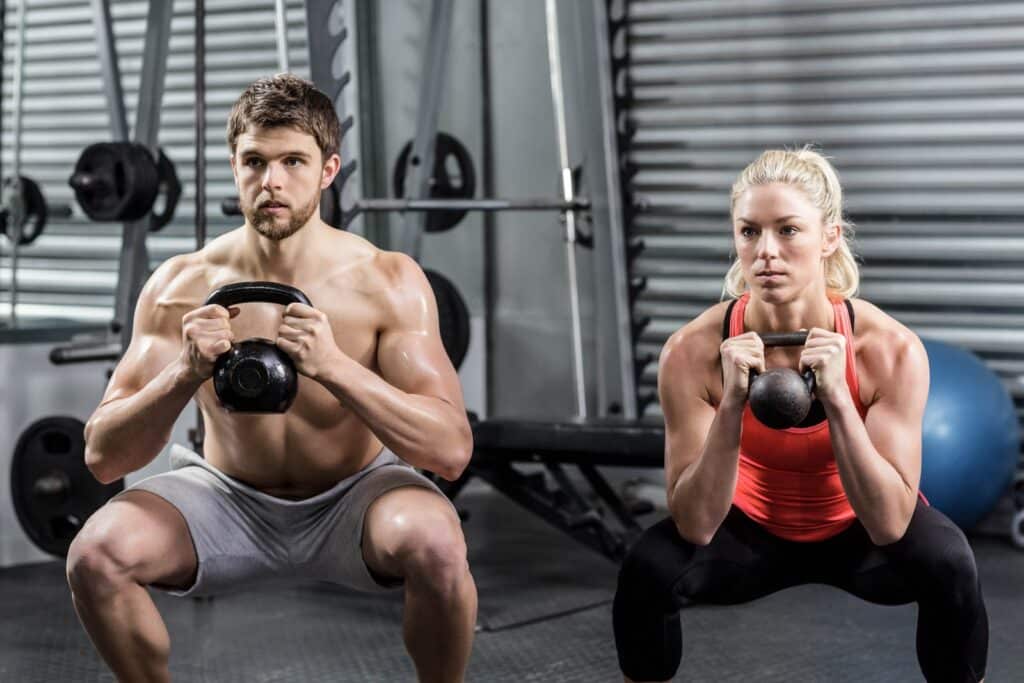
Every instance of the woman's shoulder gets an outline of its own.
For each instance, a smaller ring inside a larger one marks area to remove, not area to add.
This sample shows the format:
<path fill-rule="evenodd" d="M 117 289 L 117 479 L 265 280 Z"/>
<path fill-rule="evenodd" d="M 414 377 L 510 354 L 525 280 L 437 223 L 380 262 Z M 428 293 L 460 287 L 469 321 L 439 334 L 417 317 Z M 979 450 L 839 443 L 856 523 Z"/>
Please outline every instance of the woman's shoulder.
<path fill-rule="evenodd" d="M 891 372 L 895 366 L 916 357 L 927 357 L 918 335 L 905 325 L 875 305 L 863 299 L 856 298 L 850 300 L 854 313 L 854 338 L 858 359 L 877 370 L 884 372 Z"/>
<path fill-rule="evenodd" d="M 666 342 L 662 352 L 662 363 L 672 358 L 682 362 L 698 360 L 702 362 L 711 357 L 717 358 L 722 341 L 722 334 L 726 312 L 732 300 L 728 300 L 716 304 L 706 309 L 695 318 L 684 325 L 673 333 Z"/>

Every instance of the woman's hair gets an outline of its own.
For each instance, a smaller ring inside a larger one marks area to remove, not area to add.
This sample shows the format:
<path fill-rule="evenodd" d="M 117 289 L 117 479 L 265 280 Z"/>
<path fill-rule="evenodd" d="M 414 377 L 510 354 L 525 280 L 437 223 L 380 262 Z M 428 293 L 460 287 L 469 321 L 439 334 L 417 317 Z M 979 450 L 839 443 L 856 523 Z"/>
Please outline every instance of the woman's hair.
<path fill-rule="evenodd" d="M 732 186 L 730 213 L 734 210 L 738 198 L 751 187 L 778 183 L 796 186 L 820 210 L 825 225 L 841 224 L 843 238 L 839 247 L 824 263 L 826 288 L 848 298 L 856 295 L 859 287 L 859 269 L 852 250 L 853 226 L 842 214 L 842 190 L 837 173 L 828 160 L 809 146 L 797 150 L 767 150 L 741 172 Z M 747 288 L 738 257 L 726 274 L 722 297 L 740 297 Z"/>

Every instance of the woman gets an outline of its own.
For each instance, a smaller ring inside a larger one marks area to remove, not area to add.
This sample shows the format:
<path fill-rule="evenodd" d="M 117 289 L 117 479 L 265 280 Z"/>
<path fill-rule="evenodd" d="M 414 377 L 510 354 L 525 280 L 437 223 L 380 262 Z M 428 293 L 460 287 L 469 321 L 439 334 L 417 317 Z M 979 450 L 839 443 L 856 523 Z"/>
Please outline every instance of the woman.
<path fill-rule="evenodd" d="M 878 604 L 918 603 L 917 654 L 927 681 L 975 682 L 983 680 L 989 629 L 973 554 L 961 530 L 919 496 L 922 420 L 928 392 L 928 362 L 922 343 L 911 331 L 856 294 L 860 276 L 849 245 L 850 225 L 843 220 L 840 180 L 827 160 L 811 149 L 766 151 L 740 174 L 732 189 L 731 213 L 737 258 L 726 277 L 726 291 L 734 299 L 715 305 L 672 335 L 661 354 L 658 389 L 666 423 L 666 479 L 670 517 L 650 528 L 633 548 L 622 566 L 614 607 L 614 624 L 620 664 L 627 681 L 670 680 L 682 656 L 678 610 L 682 603 L 738 604 L 802 583 L 826 583 Z M 775 367 L 814 370 L 816 403 L 806 421 L 791 429 L 773 430 L 757 421 L 746 402 L 750 374 Z M 758 333 L 809 330 L 805 347 L 764 347 Z"/>

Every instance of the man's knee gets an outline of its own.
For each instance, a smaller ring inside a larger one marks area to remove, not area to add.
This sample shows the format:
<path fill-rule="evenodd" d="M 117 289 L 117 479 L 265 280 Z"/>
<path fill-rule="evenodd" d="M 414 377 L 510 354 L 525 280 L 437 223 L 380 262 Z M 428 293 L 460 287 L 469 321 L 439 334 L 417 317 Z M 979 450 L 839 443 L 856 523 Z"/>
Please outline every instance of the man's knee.
<path fill-rule="evenodd" d="M 467 550 L 463 534 L 457 518 L 454 514 L 444 514 L 440 511 L 431 510 L 423 513 L 414 524 L 406 525 L 405 534 L 396 560 L 405 581 L 438 593 L 448 593 L 454 591 L 468 576 Z"/>
<path fill-rule="evenodd" d="M 96 531 L 88 526 L 77 535 L 69 549 L 66 564 L 67 580 L 74 593 L 80 597 L 88 595 L 100 596 L 116 592 L 119 588 L 132 580 L 131 571 L 132 563 L 129 550 L 113 529 Z"/>

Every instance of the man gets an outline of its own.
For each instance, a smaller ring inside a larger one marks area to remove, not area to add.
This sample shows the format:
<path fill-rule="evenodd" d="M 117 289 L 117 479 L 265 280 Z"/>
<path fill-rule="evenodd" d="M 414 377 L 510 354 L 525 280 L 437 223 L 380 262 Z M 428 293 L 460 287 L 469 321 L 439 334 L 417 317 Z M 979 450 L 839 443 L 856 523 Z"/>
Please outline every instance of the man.
<path fill-rule="evenodd" d="M 168 681 L 169 634 L 146 589 L 149 585 L 180 595 L 212 594 L 278 575 L 321 580 L 369 591 L 405 585 L 404 639 L 421 681 L 460 681 L 468 661 L 476 615 L 476 596 L 458 516 L 446 498 L 409 464 L 455 480 L 472 453 L 472 438 L 457 377 L 439 338 L 436 304 L 423 273 L 410 257 L 380 250 L 359 237 L 333 229 L 319 219 L 319 196 L 339 171 L 339 126 L 331 101 L 308 82 L 288 73 L 254 82 L 235 103 L 228 122 L 228 145 L 245 223 L 195 253 L 172 257 L 158 268 L 139 295 L 132 340 L 86 428 L 86 463 L 99 481 L 112 482 L 149 463 L 167 443 L 176 418 L 194 396 L 201 407 L 206 431 L 203 458 L 177 445 L 171 449 L 172 471 L 140 481 L 96 513 L 71 545 L 67 570 L 75 608 L 95 647 L 120 681 Z M 216 358 L 235 341 L 257 336 L 270 339 L 293 359 L 300 378 L 292 408 L 281 414 L 229 413 L 219 404 L 210 380 Z M 314 304 L 203 306 L 207 295 L 224 284 L 268 280 L 298 287 Z"/>

